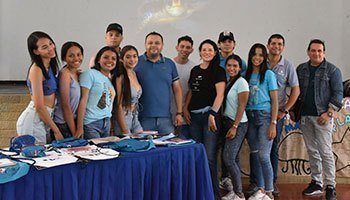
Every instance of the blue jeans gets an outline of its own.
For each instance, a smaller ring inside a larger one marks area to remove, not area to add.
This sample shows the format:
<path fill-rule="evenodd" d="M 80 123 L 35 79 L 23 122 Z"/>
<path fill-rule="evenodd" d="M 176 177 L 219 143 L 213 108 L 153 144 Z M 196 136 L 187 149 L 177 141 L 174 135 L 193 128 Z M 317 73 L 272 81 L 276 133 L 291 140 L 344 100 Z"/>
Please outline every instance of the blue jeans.
<path fill-rule="evenodd" d="M 246 122 L 244 123 L 240 123 L 237 129 L 236 136 L 231 140 L 226 139 L 223 153 L 223 157 L 225 164 L 225 165 L 231 176 L 232 183 L 233 185 L 233 189 L 236 194 L 238 193 L 242 193 L 242 186 L 241 173 L 239 159 L 238 159 L 240 150 L 247 131 L 247 129 L 248 123 Z M 234 121 L 230 119 L 224 119 L 223 122 L 223 132 L 225 135 L 232 126 L 234 122 Z"/>
<path fill-rule="evenodd" d="M 131 132 L 129 133 L 139 133 L 143 131 L 143 129 L 139 121 L 138 116 L 138 111 L 124 111 L 124 118 L 129 131 Z M 114 135 L 118 136 L 122 136 L 123 135 L 121 129 L 117 120 L 115 116 L 115 119 L 113 120 L 114 130 Z"/>
<path fill-rule="evenodd" d="M 249 180 L 255 182 L 258 187 L 264 189 L 268 192 L 273 192 L 273 171 L 270 158 L 271 149 L 273 141 L 268 139 L 267 134 L 268 130 L 271 120 L 271 116 L 270 112 L 262 110 L 248 110 L 247 114 L 249 122 L 248 125 L 247 137 L 250 150 L 250 169 L 252 177 Z"/>
<path fill-rule="evenodd" d="M 190 132 L 192 138 L 196 141 L 204 144 L 207 156 L 210 169 L 214 193 L 217 198 L 219 195 L 219 190 L 217 174 L 217 167 L 216 148 L 219 135 L 215 131 L 215 133 L 208 130 L 208 119 L 209 115 L 208 112 L 204 112 L 206 113 L 191 113 L 191 117 Z M 217 126 L 218 126 L 218 122 L 216 121 Z"/>
<path fill-rule="evenodd" d="M 139 120 L 143 129 L 149 131 L 149 130 L 154 131 L 158 131 L 158 133 L 165 134 L 174 133 L 174 128 L 171 117 L 141 117 L 143 118 L 139 118 Z"/>
<path fill-rule="evenodd" d="M 110 134 L 110 119 L 111 118 L 107 117 L 106 118 L 95 121 L 88 124 L 85 124 L 83 128 L 84 128 L 84 138 L 87 139 L 99 138 L 108 137 Z"/>
<path fill-rule="evenodd" d="M 270 157 L 273 170 L 273 183 L 276 183 L 278 174 L 278 167 L 279 151 L 278 147 L 280 140 L 280 139 L 284 124 L 284 118 L 283 118 L 279 120 L 276 126 L 276 137 L 274 138 L 271 150 L 271 154 Z"/>

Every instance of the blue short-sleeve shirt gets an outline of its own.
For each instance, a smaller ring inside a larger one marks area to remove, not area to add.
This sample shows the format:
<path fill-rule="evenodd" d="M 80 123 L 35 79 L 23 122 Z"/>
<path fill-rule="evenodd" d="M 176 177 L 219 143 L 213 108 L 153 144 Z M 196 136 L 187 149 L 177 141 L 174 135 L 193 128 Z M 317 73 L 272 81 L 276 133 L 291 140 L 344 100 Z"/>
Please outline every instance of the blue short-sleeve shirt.
<path fill-rule="evenodd" d="M 112 84 L 110 79 L 102 74 L 102 73 L 95 69 L 90 69 L 80 74 L 80 86 L 89 89 L 89 95 L 86 108 L 86 112 L 84 118 L 84 124 L 88 124 L 95 121 L 106 118 L 107 117 L 111 117 L 111 114 L 113 106 L 113 102 L 115 95 L 115 90 Z"/>
<path fill-rule="evenodd" d="M 150 61 L 147 57 L 146 53 L 138 57 L 140 58 L 135 69 L 138 79 L 143 89 L 143 93 L 140 99 L 140 108 L 139 117 L 171 117 L 170 109 L 171 101 L 172 83 L 177 80 L 179 80 L 179 78 L 175 63 L 171 59 L 161 56 L 159 60 L 155 62 Z"/>
<path fill-rule="evenodd" d="M 277 90 L 278 88 L 275 73 L 270 70 L 266 70 L 265 75 L 264 82 L 260 83 L 260 75 L 256 73 L 253 73 L 249 81 L 249 88 L 250 92 L 248 102 L 246 108 L 246 110 L 265 110 L 270 111 L 271 109 L 271 101 L 269 92 L 273 90 Z"/>

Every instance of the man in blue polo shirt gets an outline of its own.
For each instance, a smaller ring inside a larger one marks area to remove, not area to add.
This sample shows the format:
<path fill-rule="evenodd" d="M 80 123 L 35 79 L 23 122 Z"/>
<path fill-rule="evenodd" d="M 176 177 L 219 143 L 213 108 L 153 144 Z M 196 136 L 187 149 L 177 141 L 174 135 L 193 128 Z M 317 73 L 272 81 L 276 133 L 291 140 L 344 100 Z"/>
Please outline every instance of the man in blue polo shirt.
<path fill-rule="evenodd" d="M 139 61 L 135 70 L 139 81 L 143 89 L 143 93 L 140 99 L 140 107 L 139 120 L 144 130 L 152 130 L 157 131 L 160 133 L 170 133 L 174 132 L 174 125 L 177 126 L 182 124 L 183 119 L 182 118 L 183 113 L 182 110 L 182 98 L 183 98 L 181 86 L 175 64 L 171 59 L 164 57 L 161 53 L 163 46 L 163 39 L 162 35 L 156 32 L 150 32 L 145 38 L 145 47 L 146 51 L 143 55 L 139 56 Z M 170 111 L 171 93 L 173 91 L 175 100 L 177 113 L 173 124 Z"/>

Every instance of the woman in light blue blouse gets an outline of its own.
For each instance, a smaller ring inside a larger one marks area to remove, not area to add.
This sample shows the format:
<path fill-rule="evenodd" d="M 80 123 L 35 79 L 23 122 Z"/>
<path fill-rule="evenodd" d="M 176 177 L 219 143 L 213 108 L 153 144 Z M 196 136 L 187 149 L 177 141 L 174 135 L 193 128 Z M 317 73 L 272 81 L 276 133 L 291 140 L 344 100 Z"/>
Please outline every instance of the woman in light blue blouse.
<path fill-rule="evenodd" d="M 234 191 L 230 191 L 226 196 L 222 197 L 222 200 L 241 199 L 245 199 L 242 190 L 242 185 L 240 167 L 238 158 L 241 146 L 245 137 L 248 125 L 248 121 L 245 110 L 249 95 L 249 86 L 246 80 L 241 75 L 242 65 L 242 61 L 240 57 L 233 54 L 226 59 L 226 71 L 229 76 L 229 81 L 225 90 L 225 94 L 223 106 L 223 135 L 226 135 L 226 139 L 224 148 L 223 157 L 226 166 L 230 174 Z"/>
<path fill-rule="evenodd" d="M 111 78 L 118 63 L 119 57 L 114 48 L 106 46 L 101 49 L 97 54 L 95 60 L 95 67 L 84 72 L 80 75 L 81 97 L 78 109 L 77 124 L 77 129 L 75 137 L 83 137 L 87 139 L 106 137 L 110 135 L 110 121 L 114 98 L 115 96 L 115 91 L 111 81 Z"/>
<path fill-rule="evenodd" d="M 246 109 L 249 123 L 248 124 L 247 138 L 250 149 L 250 158 L 251 174 L 250 181 L 256 185 L 258 189 L 255 192 L 250 199 L 273 199 L 272 190 L 273 192 L 273 173 L 270 158 L 270 154 L 273 140 L 276 135 L 276 130 L 278 107 L 277 89 L 278 89 L 275 73 L 268 69 L 267 64 L 267 51 L 264 45 L 257 43 L 251 47 L 249 52 L 247 73 L 246 74 L 246 79 L 249 84 L 250 93 Z"/>

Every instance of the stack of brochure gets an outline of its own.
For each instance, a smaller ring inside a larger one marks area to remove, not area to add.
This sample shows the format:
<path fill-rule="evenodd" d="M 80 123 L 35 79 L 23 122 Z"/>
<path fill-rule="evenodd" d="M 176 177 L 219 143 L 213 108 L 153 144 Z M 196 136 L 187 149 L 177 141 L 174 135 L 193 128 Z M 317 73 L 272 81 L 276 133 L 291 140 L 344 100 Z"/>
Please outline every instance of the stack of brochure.
<path fill-rule="evenodd" d="M 170 134 L 157 139 L 154 139 L 153 141 L 155 145 L 160 146 L 164 145 L 167 146 L 173 146 L 180 145 L 191 144 L 196 143 L 191 139 L 185 139 L 178 137 L 172 133 L 170 133 Z"/>

